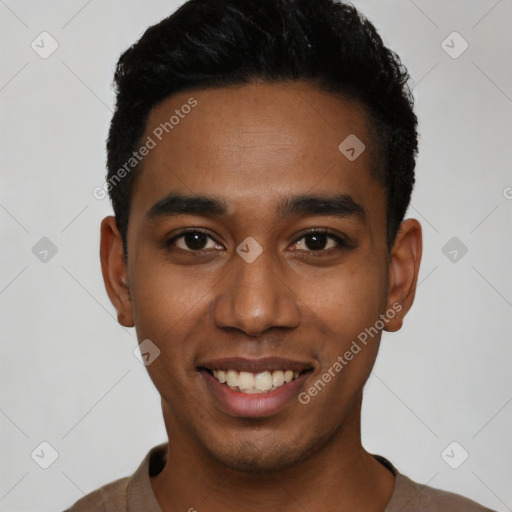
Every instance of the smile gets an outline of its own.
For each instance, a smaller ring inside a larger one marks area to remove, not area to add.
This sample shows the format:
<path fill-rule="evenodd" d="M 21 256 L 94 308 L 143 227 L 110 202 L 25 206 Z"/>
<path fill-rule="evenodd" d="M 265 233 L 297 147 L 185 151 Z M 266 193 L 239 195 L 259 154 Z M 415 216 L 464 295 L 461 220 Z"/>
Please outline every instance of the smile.
<path fill-rule="evenodd" d="M 272 391 L 291 382 L 299 377 L 299 371 L 285 370 L 265 371 L 257 373 L 228 369 L 230 370 L 213 370 L 212 374 L 220 383 L 224 384 L 232 390 L 235 391 L 248 394 L 263 393 Z"/>
<path fill-rule="evenodd" d="M 271 416 L 280 412 L 288 406 L 296 402 L 296 398 L 309 378 L 314 372 L 314 364 L 279 358 L 268 357 L 258 359 L 236 358 L 226 358 L 200 362 L 197 368 L 202 376 L 215 406 L 228 415 L 241 418 L 261 418 Z"/>

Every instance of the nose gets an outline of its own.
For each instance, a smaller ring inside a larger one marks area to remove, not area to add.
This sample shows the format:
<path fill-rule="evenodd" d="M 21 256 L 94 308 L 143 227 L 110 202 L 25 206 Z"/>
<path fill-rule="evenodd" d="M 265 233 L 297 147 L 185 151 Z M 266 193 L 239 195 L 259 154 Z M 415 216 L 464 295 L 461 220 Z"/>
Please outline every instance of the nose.
<path fill-rule="evenodd" d="M 213 304 L 213 319 L 216 326 L 220 328 L 237 328 L 249 336 L 255 337 L 260 335 L 269 329 L 277 327 L 284 328 L 295 328 L 299 325 L 301 317 L 298 305 L 299 300 L 290 283 L 288 283 L 282 269 L 282 265 L 272 257 L 271 252 L 264 250 L 258 258 L 250 263 L 236 255 L 232 264 L 234 268 L 230 269 L 224 280 L 219 284 L 220 288 Z"/>

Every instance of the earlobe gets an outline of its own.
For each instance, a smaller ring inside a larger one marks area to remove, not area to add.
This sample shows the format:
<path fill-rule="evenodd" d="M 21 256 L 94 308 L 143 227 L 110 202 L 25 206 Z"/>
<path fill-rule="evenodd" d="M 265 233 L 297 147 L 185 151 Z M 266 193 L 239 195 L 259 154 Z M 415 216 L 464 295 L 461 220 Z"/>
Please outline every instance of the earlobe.
<path fill-rule="evenodd" d="M 391 332 L 398 331 L 401 327 L 405 316 L 413 304 L 422 254 L 422 232 L 420 223 L 415 219 L 408 219 L 402 222 L 390 255 L 389 274 L 389 283 L 387 303 L 387 310 L 394 310 L 397 314 L 386 323 L 385 330 Z"/>
<path fill-rule="evenodd" d="M 127 268 L 123 253 L 123 245 L 121 236 L 117 227 L 116 220 L 114 216 L 108 216 L 102 220 L 101 228 L 100 257 L 103 277 L 106 290 L 109 297 L 117 312 L 118 323 L 126 327 L 134 327 L 133 319 L 131 299 L 127 275 Z"/>

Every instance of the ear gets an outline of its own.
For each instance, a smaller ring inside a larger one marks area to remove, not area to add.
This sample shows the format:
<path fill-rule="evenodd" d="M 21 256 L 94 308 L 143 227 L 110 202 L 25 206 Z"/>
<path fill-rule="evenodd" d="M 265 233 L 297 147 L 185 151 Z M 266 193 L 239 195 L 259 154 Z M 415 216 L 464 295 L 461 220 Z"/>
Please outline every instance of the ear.
<path fill-rule="evenodd" d="M 103 278 L 107 293 L 117 312 L 118 323 L 126 327 L 134 327 L 131 305 L 131 299 L 127 274 L 127 266 L 123 254 L 123 248 L 122 239 L 117 226 L 115 217 L 110 216 L 103 219 L 101 226 L 100 256 Z"/>
<path fill-rule="evenodd" d="M 395 242 L 391 250 L 389 268 L 389 284 L 387 302 L 387 310 L 394 310 L 397 314 L 386 323 L 385 330 L 391 332 L 397 331 L 402 327 L 403 319 L 413 304 L 416 288 L 422 252 L 422 231 L 420 223 L 415 219 L 407 219 L 401 223 Z"/>

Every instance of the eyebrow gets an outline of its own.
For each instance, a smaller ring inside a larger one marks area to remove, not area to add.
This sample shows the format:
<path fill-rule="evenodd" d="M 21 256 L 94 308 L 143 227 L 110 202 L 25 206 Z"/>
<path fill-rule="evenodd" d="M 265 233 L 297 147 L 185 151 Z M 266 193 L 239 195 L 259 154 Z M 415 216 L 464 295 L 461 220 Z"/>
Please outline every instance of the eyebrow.
<path fill-rule="evenodd" d="M 285 197 L 283 201 L 277 206 L 277 219 L 281 220 L 288 216 L 300 215 L 321 216 L 329 216 L 341 218 L 354 217 L 365 223 L 367 219 L 367 213 L 364 207 L 358 203 L 349 195 L 344 194 L 338 195 L 312 195 L 305 194 L 301 195 Z M 224 217 L 228 215 L 227 203 L 222 199 L 217 197 L 200 195 L 194 196 L 188 196 L 177 193 L 171 193 L 154 204 L 146 215 L 150 221 L 162 218 L 189 214 L 207 217 Z"/>

